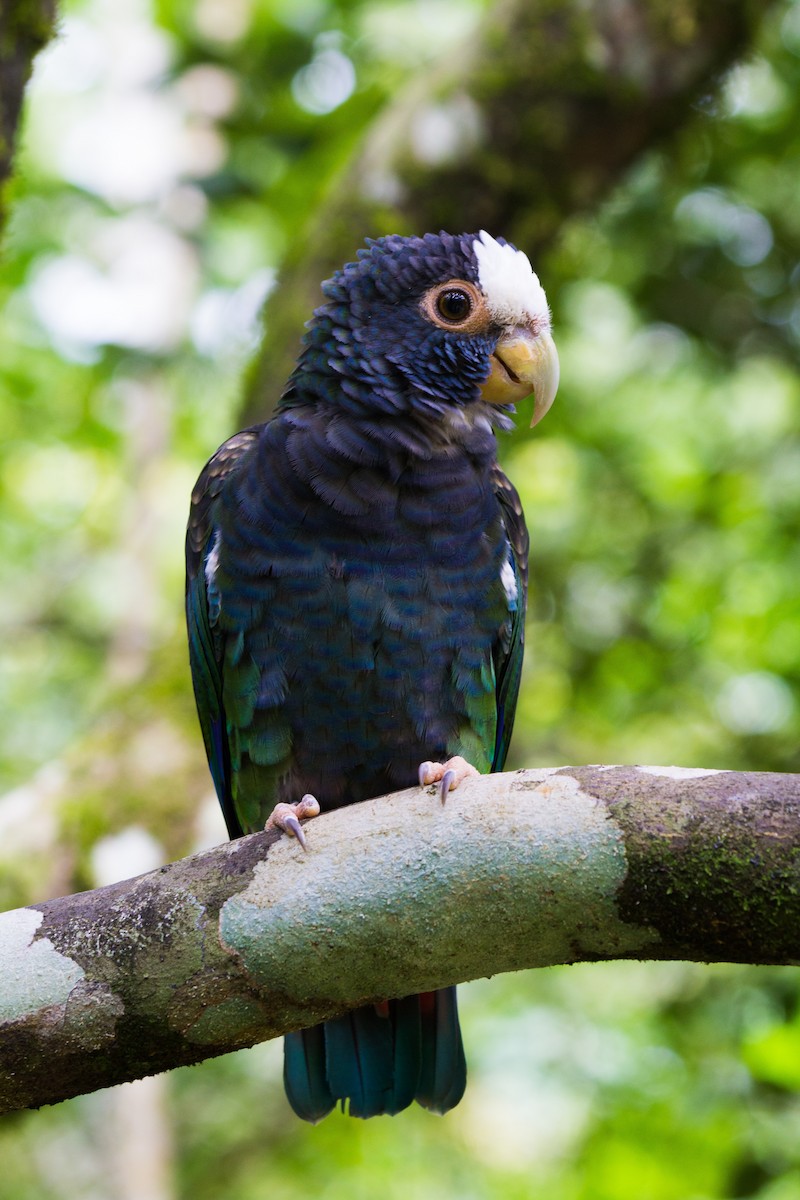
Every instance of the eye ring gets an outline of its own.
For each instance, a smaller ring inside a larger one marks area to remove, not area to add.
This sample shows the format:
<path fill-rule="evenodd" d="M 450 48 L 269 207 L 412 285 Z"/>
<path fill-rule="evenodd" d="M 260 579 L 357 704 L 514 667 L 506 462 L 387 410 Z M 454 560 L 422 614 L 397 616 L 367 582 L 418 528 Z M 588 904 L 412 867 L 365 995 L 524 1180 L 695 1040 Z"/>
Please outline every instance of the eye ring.
<path fill-rule="evenodd" d="M 421 309 L 426 318 L 440 328 L 451 332 L 472 333 L 484 331 L 490 323 L 490 319 L 483 294 L 472 282 L 460 279 L 450 279 L 429 289 L 422 298 Z"/>

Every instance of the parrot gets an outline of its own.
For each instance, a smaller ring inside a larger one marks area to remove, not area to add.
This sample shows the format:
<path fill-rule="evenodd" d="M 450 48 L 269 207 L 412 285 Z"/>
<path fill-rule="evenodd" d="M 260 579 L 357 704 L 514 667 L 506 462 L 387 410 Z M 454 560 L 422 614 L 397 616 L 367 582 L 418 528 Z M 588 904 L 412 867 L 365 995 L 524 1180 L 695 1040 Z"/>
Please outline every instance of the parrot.
<path fill-rule="evenodd" d="M 528 570 L 528 536 L 519 496 L 497 462 L 497 432 L 509 428 L 517 403 L 534 393 L 533 425 L 547 412 L 557 392 L 559 368 L 546 295 L 524 251 L 485 232 L 456 235 L 443 232 L 369 239 L 355 257 L 321 285 L 323 300 L 307 324 L 298 360 L 271 418 L 235 434 L 209 459 L 193 491 L 187 534 L 186 608 L 193 687 L 211 775 L 231 839 L 271 826 L 314 846 L 307 817 L 409 787 L 436 785 L 442 800 L 469 776 L 503 769 L 521 677 Z M 454 986 L 417 996 L 393 997 L 284 1037 L 284 1085 L 295 1114 L 316 1123 L 338 1104 L 354 1118 L 398 1113 L 414 1102 L 444 1114 L 458 1103 L 466 1087 L 466 1066 Z"/>

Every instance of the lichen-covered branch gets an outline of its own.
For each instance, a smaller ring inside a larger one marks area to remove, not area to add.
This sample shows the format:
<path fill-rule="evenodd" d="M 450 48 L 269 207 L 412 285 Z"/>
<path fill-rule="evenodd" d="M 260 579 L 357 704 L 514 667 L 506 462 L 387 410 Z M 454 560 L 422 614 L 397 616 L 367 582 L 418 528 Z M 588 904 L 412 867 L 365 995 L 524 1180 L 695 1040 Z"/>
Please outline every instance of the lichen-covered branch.
<path fill-rule="evenodd" d="M 563 963 L 628 957 L 789 964 L 800 960 L 800 776 L 636 767 L 567 767 L 502 774 L 465 782 L 442 806 L 433 789 L 412 789 L 318 817 L 308 830 L 310 851 L 273 832 L 252 835 L 124 883 L 0 914 L 0 1112 L 36 1106 L 243 1047 L 369 1002 L 501 972 Z"/>
<path fill-rule="evenodd" d="M 639 155 L 696 115 L 697 96 L 713 91 L 721 74 L 750 45 L 767 6 L 740 0 L 593 0 L 503 0 L 490 6 L 476 37 L 438 70 L 415 80 L 374 123 L 353 163 L 319 208 L 313 229 L 297 241 L 285 265 L 281 282 L 266 306 L 266 339 L 251 376 L 244 419 L 263 420 L 279 395 L 296 359 L 303 324 L 320 300 L 319 282 L 351 257 L 366 236 L 445 229 L 455 232 L 484 228 L 512 239 L 538 260 L 570 214 L 595 207 Z"/>

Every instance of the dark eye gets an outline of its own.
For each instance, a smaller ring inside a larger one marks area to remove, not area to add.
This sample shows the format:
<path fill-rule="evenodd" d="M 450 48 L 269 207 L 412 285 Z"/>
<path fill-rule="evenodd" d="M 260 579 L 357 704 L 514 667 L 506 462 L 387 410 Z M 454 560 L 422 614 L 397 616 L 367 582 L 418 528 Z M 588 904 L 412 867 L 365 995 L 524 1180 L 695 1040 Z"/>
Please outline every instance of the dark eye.
<path fill-rule="evenodd" d="M 472 300 L 469 294 L 462 289 L 453 287 L 447 289 L 440 293 L 436 301 L 436 307 L 439 314 L 444 320 L 453 323 L 461 323 L 470 315 L 472 308 Z"/>

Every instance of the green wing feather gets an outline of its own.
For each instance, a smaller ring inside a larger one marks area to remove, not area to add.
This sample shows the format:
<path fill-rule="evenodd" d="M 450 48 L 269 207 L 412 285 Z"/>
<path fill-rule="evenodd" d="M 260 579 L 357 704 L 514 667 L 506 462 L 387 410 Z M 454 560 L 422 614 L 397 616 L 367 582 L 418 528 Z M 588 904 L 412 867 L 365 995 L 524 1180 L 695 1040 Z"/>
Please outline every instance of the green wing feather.
<path fill-rule="evenodd" d="M 250 428 L 229 439 L 209 461 L 200 476 L 193 492 L 186 542 L 187 577 L 186 582 L 186 608 L 191 670 L 198 712 L 211 773 L 230 836 L 237 837 L 244 833 L 233 805 L 230 754 L 223 697 L 222 665 L 224 654 L 224 641 L 217 628 L 218 598 L 209 583 L 206 569 L 217 533 L 215 514 L 216 502 L 228 476 L 235 470 L 258 437 L 257 428 Z"/>
<path fill-rule="evenodd" d="M 518 493 L 498 465 L 493 470 L 493 485 L 501 507 L 510 549 L 509 563 L 513 571 L 517 595 L 516 602 L 510 613 L 510 628 L 506 637 L 499 642 L 494 659 L 496 683 L 497 711 L 497 728 L 492 771 L 502 771 L 511 738 L 523 664 L 525 618 L 527 601 L 529 539 Z"/>

